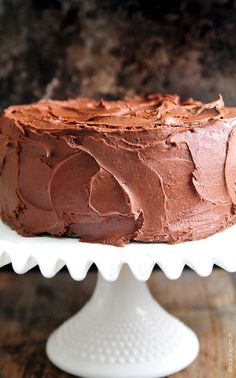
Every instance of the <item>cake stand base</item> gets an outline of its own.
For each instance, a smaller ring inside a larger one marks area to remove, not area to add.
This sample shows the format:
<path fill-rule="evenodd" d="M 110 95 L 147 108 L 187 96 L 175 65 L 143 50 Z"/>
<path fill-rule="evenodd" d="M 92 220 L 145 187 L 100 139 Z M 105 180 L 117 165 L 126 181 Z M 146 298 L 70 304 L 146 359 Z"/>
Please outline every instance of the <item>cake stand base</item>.
<path fill-rule="evenodd" d="M 47 344 L 47 354 L 52 363 L 61 369 L 76 376 L 92 378 L 158 378 L 174 373 L 188 366 L 197 356 L 199 349 L 199 342 L 194 332 L 177 319 L 165 311 L 154 299 L 150 293 L 146 283 L 135 279 L 128 267 L 124 265 L 117 280 L 113 282 L 108 282 L 99 275 L 96 287 L 93 296 L 80 312 L 60 326 L 49 338 Z"/>

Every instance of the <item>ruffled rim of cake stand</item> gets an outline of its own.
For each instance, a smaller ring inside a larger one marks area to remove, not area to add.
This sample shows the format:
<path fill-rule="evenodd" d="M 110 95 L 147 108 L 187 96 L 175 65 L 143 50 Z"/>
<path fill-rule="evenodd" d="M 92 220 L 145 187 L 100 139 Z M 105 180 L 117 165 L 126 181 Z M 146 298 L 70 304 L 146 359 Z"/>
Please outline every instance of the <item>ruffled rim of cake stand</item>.
<path fill-rule="evenodd" d="M 208 276 L 212 271 L 214 264 L 230 272 L 236 272 L 236 253 L 235 249 L 236 241 L 236 225 L 203 240 L 187 242 L 174 245 L 163 243 L 131 243 L 121 248 L 109 245 L 90 243 L 80 243 L 78 239 L 66 238 L 58 238 L 46 236 L 32 237 L 23 237 L 18 234 L 0 221 L 0 267 L 11 263 L 15 272 L 20 274 L 24 273 L 38 265 L 43 276 L 50 278 L 54 276 L 63 266 L 67 266 L 69 273 L 74 280 L 83 280 L 86 276 L 92 264 L 95 264 L 103 278 L 109 281 L 116 280 L 123 264 L 127 264 L 136 278 L 143 281 L 147 280 L 150 276 L 155 266 L 158 265 L 169 279 L 176 279 L 180 277 L 184 267 L 187 266 L 201 276 Z"/>

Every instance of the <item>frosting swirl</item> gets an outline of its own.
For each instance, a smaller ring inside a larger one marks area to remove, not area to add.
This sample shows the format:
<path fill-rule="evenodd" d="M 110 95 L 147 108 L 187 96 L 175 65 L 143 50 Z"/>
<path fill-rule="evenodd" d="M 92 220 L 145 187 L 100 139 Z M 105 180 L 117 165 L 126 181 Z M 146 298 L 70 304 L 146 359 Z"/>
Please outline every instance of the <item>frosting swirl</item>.
<path fill-rule="evenodd" d="M 21 123 L 38 130 L 48 130 L 57 131 L 66 129 L 97 128 L 100 130 L 112 131 L 123 130 L 148 129 L 167 125 L 189 127 L 196 126 L 214 119 L 218 119 L 226 117 L 236 116 L 236 110 L 224 109 L 224 103 L 221 94 L 216 101 L 207 104 L 191 99 L 181 102 L 177 95 L 151 95 L 144 98 L 138 96 L 134 98 L 116 101 L 94 100 L 85 98 L 65 101 L 57 101 L 43 100 L 35 104 L 9 107 L 6 111 L 8 116 L 16 119 Z"/>

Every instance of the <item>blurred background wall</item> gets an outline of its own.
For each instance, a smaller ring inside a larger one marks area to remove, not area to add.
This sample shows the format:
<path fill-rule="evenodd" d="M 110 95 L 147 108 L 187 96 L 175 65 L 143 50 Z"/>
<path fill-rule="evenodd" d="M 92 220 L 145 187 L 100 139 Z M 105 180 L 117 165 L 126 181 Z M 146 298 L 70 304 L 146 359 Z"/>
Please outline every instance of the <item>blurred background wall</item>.
<path fill-rule="evenodd" d="M 191 96 L 207 101 L 214 99 L 220 91 L 228 105 L 236 105 L 236 1 L 220 0 L 171 1 L 126 0 L 0 0 L 0 109 L 10 104 L 29 102 L 42 98 L 55 98 L 62 99 L 79 95 L 109 98 L 116 98 L 137 93 L 166 92 L 177 92 L 184 98 Z"/>

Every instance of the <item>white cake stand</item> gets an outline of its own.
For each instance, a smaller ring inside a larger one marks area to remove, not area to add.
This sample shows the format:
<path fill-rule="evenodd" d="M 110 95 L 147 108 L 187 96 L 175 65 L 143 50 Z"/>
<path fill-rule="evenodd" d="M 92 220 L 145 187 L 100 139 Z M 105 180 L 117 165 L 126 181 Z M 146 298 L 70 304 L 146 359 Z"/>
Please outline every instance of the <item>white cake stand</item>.
<path fill-rule="evenodd" d="M 47 344 L 47 356 L 60 369 L 77 376 L 93 378 L 158 378 L 174 373 L 188 366 L 197 356 L 199 349 L 199 342 L 193 331 L 164 310 L 152 297 L 144 281 L 149 278 L 155 264 L 159 265 L 169 279 L 177 279 L 180 275 L 186 264 L 203 277 L 210 274 L 215 264 L 231 272 L 236 271 L 236 256 L 234 249 L 236 242 L 236 226 L 232 227 L 205 240 L 174 245 L 160 244 L 132 243 L 123 248 L 119 248 L 107 245 L 79 243 L 77 239 L 44 237 L 25 238 L 18 235 L 0 222 L 0 267 L 11 262 L 15 273 L 24 273 L 38 264 L 43 275 L 48 278 L 54 276 L 65 264 L 74 280 L 84 279 L 92 263 L 96 264 L 99 272 L 97 286 L 91 299 L 80 312 L 60 326 L 49 338 Z M 65 293 L 65 306 L 67 300 Z"/>

